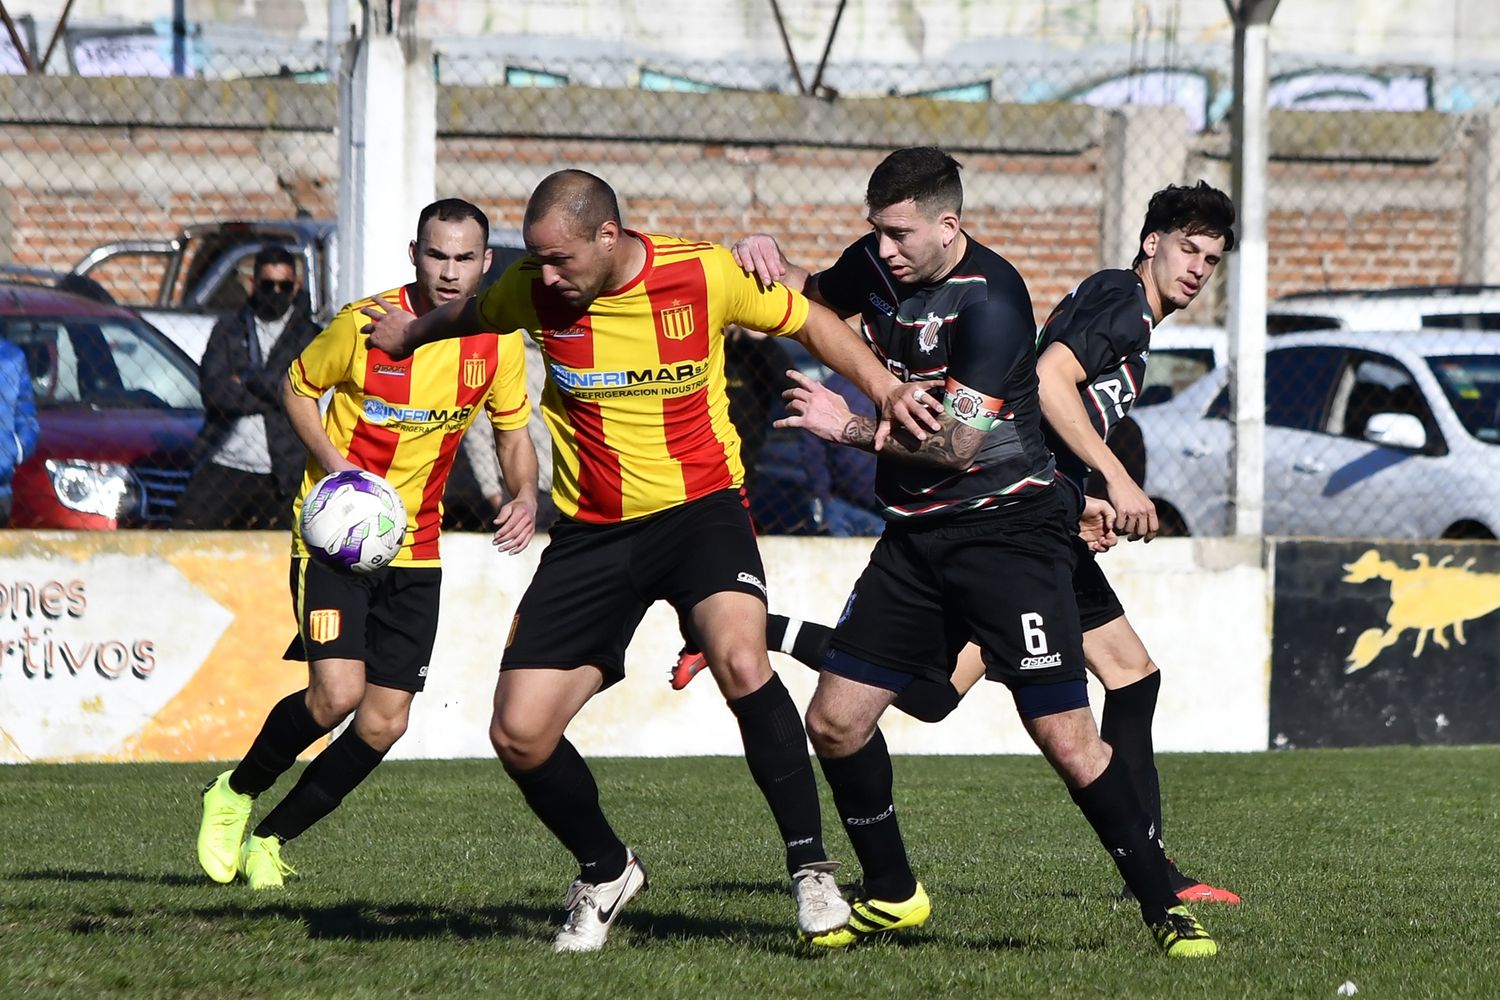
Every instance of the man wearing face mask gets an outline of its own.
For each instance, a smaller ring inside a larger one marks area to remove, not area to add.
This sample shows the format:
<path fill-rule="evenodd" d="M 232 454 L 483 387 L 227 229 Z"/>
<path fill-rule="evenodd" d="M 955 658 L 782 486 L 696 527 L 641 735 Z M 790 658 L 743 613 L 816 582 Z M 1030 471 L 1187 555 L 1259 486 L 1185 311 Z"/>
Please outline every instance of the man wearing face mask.
<path fill-rule="evenodd" d="M 250 293 L 245 306 L 213 327 L 201 364 L 201 390 L 206 418 L 197 443 L 195 473 L 177 507 L 174 527 L 196 529 L 289 528 L 290 506 L 303 470 L 304 453 L 284 413 L 280 400 L 285 371 L 321 329 L 310 316 L 291 251 L 275 245 L 262 248 L 255 257 Z"/>

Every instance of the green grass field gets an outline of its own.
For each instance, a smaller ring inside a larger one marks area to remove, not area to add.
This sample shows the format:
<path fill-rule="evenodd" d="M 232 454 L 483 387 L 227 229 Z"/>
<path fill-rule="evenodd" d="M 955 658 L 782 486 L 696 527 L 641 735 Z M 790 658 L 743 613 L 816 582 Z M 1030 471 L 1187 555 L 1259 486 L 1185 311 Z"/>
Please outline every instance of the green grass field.
<path fill-rule="evenodd" d="M 934 918 L 917 937 L 840 954 L 814 954 L 796 942 L 774 831 L 741 761 L 733 758 L 595 761 L 608 811 L 648 866 L 653 884 L 623 915 L 604 953 L 555 957 L 549 943 L 572 868 L 493 762 L 388 763 L 330 817 L 285 850 L 301 874 L 277 894 L 209 883 L 193 860 L 198 788 L 216 771 L 212 765 L 32 765 L 0 768 L 0 996 L 387 997 L 864 997 L 909 996 L 1331 997 L 1349 979 L 1364 997 L 1500 997 L 1496 870 L 1500 748 L 1395 749 L 1163 757 L 1168 843 L 1185 869 L 1242 893 L 1244 906 L 1196 910 L 1222 944 L 1217 960 L 1173 963 L 1156 953 L 1134 907 L 1114 904 L 1115 871 L 1045 765 L 1030 758 L 898 758 L 899 808 L 917 870 L 934 900 Z M 825 802 L 825 827 L 834 857 L 851 856 Z"/>

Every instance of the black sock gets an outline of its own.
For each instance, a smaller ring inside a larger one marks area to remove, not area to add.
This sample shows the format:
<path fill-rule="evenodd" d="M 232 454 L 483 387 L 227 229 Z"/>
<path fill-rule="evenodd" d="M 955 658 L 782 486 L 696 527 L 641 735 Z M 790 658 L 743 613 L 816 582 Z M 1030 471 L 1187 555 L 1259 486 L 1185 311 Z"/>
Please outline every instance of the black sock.
<path fill-rule="evenodd" d="M 866 897 L 893 902 L 907 900 L 915 893 L 916 883 L 900 832 L 893 802 L 893 768 L 883 733 L 877 728 L 869 742 L 854 754 L 841 758 L 818 758 L 848 837 L 862 867 L 864 890 Z"/>
<path fill-rule="evenodd" d="M 1150 675 L 1124 687 L 1106 692 L 1100 731 L 1101 738 L 1113 748 L 1114 753 L 1125 765 L 1143 806 L 1154 821 L 1157 839 L 1162 838 L 1162 812 L 1158 773 L 1155 765 L 1152 727 L 1160 686 L 1160 671 L 1153 671 Z"/>
<path fill-rule="evenodd" d="M 602 811 L 596 782 L 587 764 L 572 744 L 564 737 L 552 755 L 541 765 L 528 771 L 506 770 L 535 814 L 580 864 L 580 878 L 593 884 L 611 881 L 623 874 L 627 861 L 626 847 L 616 835 Z"/>
<path fill-rule="evenodd" d="M 1144 920 L 1153 924 L 1163 919 L 1167 909 L 1180 903 L 1171 889 L 1165 855 L 1159 843 L 1151 834 L 1151 821 L 1142 808 L 1123 762 L 1115 755 L 1102 773 L 1083 789 L 1070 789 L 1070 794 L 1110 855 L 1125 882 L 1140 904 Z"/>
<path fill-rule="evenodd" d="M 833 629 L 817 623 L 772 614 L 767 617 L 767 644 L 771 651 L 786 653 L 815 670 L 821 670 L 824 654 Z"/>
<path fill-rule="evenodd" d="M 757 691 L 727 703 L 739 721 L 747 766 L 769 805 L 784 844 L 789 875 L 809 863 L 827 860 L 821 834 L 821 817 L 816 781 L 807 750 L 806 735 L 799 713 L 779 677 L 775 674 Z"/>
<path fill-rule="evenodd" d="M 946 718 L 958 706 L 962 696 L 950 682 L 915 677 L 894 699 L 893 706 L 920 721 L 934 723 Z"/>
<path fill-rule="evenodd" d="M 274 835 L 284 842 L 293 839 L 334 810 L 352 790 L 365 780 L 384 758 L 386 751 L 377 750 L 366 743 L 351 726 L 309 764 L 290 793 L 265 818 L 255 829 L 254 834 L 262 837 Z"/>
<path fill-rule="evenodd" d="M 687 617 L 679 615 L 678 622 L 680 634 L 683 640 L 683 644 L 681 648 L 681 653 L 688 653 L 697 654 L 702 652 L 701 644 L 694 635 Z"/>
<path fill-rule="evenodd" d="M 298 755 L 320 738 L 331 732 L 333 727 L 324 727 L 318 723 L 306 705 L 306 689 L 286 696 L 272 708 L 250 749 L 228 779 L 230 788 L 237 793 L 256 796 L 270 788 L 281 775 L 292 766 Z"/>

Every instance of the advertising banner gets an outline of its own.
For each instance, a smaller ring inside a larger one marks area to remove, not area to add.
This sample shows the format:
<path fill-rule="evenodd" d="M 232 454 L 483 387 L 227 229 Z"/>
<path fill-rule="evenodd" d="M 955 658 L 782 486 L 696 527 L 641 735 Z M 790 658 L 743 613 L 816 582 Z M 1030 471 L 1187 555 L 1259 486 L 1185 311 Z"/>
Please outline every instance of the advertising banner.
<path fill-rule="evenodd" d="M 1470 744 L 1500 742 L 1500 598 L 1500 547 L 1492 543 L 1435 542 L 1283 541 L 1275 544 L 1272 674 L 1270 701 L 1270 739 L 1275 747 L 1341 747 L 1395 744 Z"/>

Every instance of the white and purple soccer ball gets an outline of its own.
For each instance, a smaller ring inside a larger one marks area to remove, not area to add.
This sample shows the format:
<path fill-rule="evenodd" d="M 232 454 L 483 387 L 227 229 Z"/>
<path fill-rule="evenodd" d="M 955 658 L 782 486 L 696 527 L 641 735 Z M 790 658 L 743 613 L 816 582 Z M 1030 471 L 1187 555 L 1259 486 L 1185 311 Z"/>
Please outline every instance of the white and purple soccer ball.
<path fill-rule="evenodd" d="M 364 574 L 388 565 L 400 550 L 406 532 L 407 516 L 400 494 L 383 478 L 361 469 L 331 473 L 314 485 L 305 498 L 300 520 L 301 536 L 314 558 L 337 571 Z"/>

